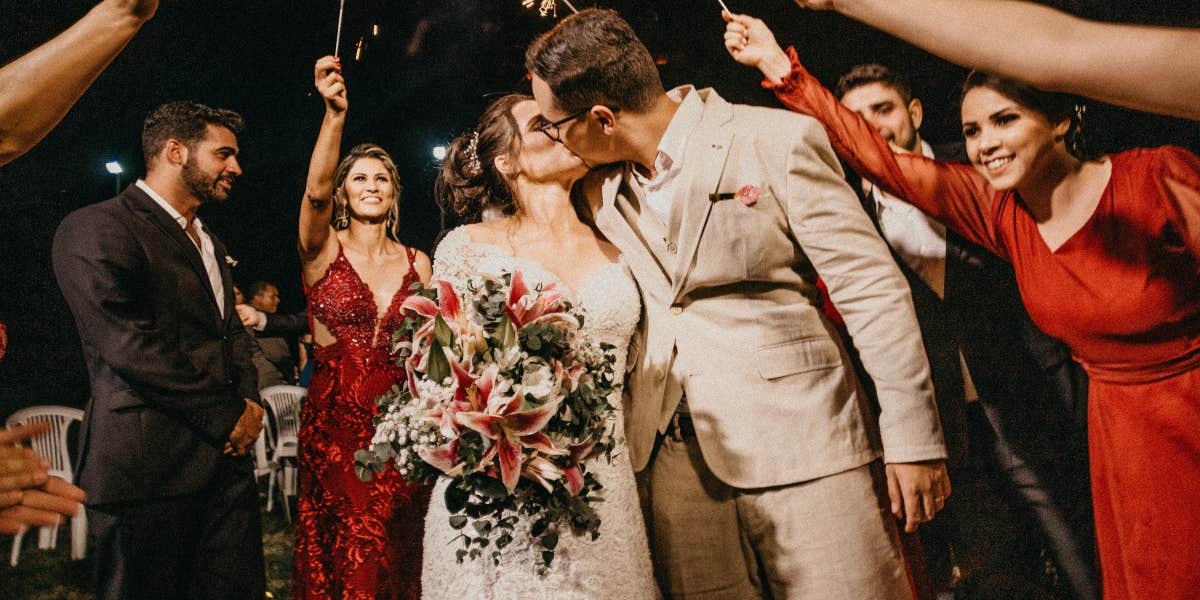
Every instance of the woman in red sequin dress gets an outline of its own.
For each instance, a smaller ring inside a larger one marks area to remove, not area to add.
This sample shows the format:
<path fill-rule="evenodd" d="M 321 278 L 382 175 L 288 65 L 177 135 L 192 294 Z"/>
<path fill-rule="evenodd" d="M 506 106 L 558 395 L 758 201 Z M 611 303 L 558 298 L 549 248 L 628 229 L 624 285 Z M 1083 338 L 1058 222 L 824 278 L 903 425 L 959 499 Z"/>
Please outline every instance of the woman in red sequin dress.
<path fill-rule="evenodd" d="M 972 73 L 964 85 L 961 114 L 970 166 L 893 153 L 888 143 L 861 116 L 840 104 L 799 62 L 794 51 L 786 55 L 760 20 L 737 16 L 727 30 L 726 46 L 737 61 L 760 67 L 781 102 L 822 122 L 835 152 L 858 173 L 1012 263 L 1022 298 L 1032 319 L 1048 334 L 1066 342 L 1089 375 L 1088 434 L 1094 509 L 1105 599 L 1200 598 L 1200 158 L 1181 148 L 1134 149 L 1093 160 L 1080 160 L 1068 149 L 1078 125 L 1071 99 L 988 74 Z"/>
<path fill-rule="evenodd" d="M 430 279 L 430 258 L 397 242 L 396 235 L 400 189 L 395 165 L 385 151 L 375 145 L 358 145 L 338 164 L 341 136 L 347 108 L 345 88 L 336 57 L 324 57 L 316 63 L 316 85 L 326 104 L 326 113 L 312 157 L 300 217 L 299 246 L 315 343 L 315 368 L 301 419 L 298 454 L 300 483 L 292 598 L 413 599 L 420 598 L 421 543 L 429 489 L 408 484 L 392 469 L 364 483 L 355 475 L 354 452 L 369 447 L 374 431 L 375 399 L 398 381 L 401 373 L 390 356 L 391 334 L 402 322 L 400 307 L 413 283 Z"/>

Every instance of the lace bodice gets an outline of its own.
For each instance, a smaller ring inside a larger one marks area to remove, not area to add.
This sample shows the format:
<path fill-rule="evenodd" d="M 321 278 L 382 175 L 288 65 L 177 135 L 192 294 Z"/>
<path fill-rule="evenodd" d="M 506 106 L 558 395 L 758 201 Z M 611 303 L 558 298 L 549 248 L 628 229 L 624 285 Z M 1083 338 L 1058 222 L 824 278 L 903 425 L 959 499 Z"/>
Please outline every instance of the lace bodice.
<path fill-rule="evenodd" d="M 623 373 L 629 341 L 640 317 L 640 296 L 630 273 L 622 263 L 614 263 L 600 267 L 591 273 L 578 290 L 571 290 L 553 274 L 534 261 L 509 255 L 501 248 L 491 244 L 471 242 L 465 228 L 460 227 L 447 234 L 440 244 L 434 266 L 433 279 L 447 280 L 458 289 L 470 278 L 481 273 L 497 275 L 503 272 L 521 270 L 528 285 L 553 283 L 573 302 L 581 306 L 587 315 L 582 332 L 593 343 L 607 342 L 617 348 L 617 373 Z"/>
<path fill-rule="evenodd" d="M 631 464 L 621 445 L 610 464 L 600 459 L 590 466 L 603 487 L 604 501 L 596 505 L 602 521 L 597 541 L 561 532 L 555 560 L 546 576 L 537 576 L 527 523 L 518 523 L 516 540 L 505 549 L 499 567 L 485 559 L 455 563 L 454 550 L 461 546 L 457 532 L 449 527 L 443 499 L 445 479 L 436 486 L 426 523 L 425 554 L 422 580 L 423 598 L 452 600 L 518 598 L 579 599 L 605 597 L 639 600 L 658 597 L 651 566 L 646 534 Z M 609 343 L 616 347 L 618 373 L 623 373 L 630 339 L 640 316 L 640 296 L 631 275 L 623 264 L 616 263 L 598 268 L 575 290 L 569 289 L 556 276 L 534 261 L 508 255 L 502 248 L 488 244 L 471 242 L 465 229 L 460 227 L 446 235 L 438 248 L 433 267 L 433 280 L 443 279 L 457 288 L 479 273 L 498 275 L 520 269 L 529 285 L 555 283 L 564 294 L 583 309 L 586 316 L 582 333 L 591 343 Z M 619 431 L 624 430 L 620 409 L 615 414 Z M 620 397 L 609 399 L 619 408 Z"/>

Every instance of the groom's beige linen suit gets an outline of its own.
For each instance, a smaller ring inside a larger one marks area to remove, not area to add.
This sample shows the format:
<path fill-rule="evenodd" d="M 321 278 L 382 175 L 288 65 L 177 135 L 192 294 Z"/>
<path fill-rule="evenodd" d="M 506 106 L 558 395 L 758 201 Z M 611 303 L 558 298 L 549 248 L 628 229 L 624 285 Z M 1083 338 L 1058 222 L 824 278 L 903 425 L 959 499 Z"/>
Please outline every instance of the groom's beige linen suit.
<path fill-rule="evenodd" d="M 580 186 L 600 231 L 621 250 L 641 289 L 645 313 L 631 350 L 625 425 L 634 470 L 654 469 L 681 398 L 685 396 L 703 463 L 728 490 L 715 492 L 711 484 L 701 486 L 712 496 L 739 498 L 767 489 L 801 488 L 823 478 L 854 470 L 869 477 L 869 464 L 882 456 L 886 462 L 913 462 L 946 457 L 926 360 L 908 287 L 883 242 L 848 185 L 822 128 L 812 118 L 780 110 L 729 104 L 710 89 L 691 91 L 703 101 L 702 116 L 688 138 L 665 222 L 644 204 L 644 193 L 628 164 L 595 170 Z M 845 351 L 818 306 L 817 274 L 824 279 L 878 392 L 879 416 L 864 402 Z M 650 518 L 657 562 L 671 562 L 669 579 L 695 580 L 722 565 L 680 565 L 693 559 L 674 557 L 681 547 L 710 544 L 701 530 L 695 540 L 677 539 L 682 534 L 660 531 L 659 518 Z M 739 505 L 742 545 L 764 563 L 770 580 L 772 556 L 787 552 L 770 546 L 808 541 L 777 539 L 789 528 L 769 526 L 757 534 Z M 837 513 L 839 503 L 865 502 L 836 495 L 815 501 L 836 506 L 796 507 L 773 505 L 763 519 L 808 518 L 795 529 L 801 538 L 817 528 L 814 515 Z M 741 597 L 736 588 L 703 590 L 684 581 L 662 582 L 673 597 Z M 768 581 L 778 597 L 817 597 L 828 592 L 813 586 L 808 596 L 797 591 L 806 584 Z M 837 530 L 818 544 L 839 545 Z M 660 490 L 651 490 L 650 503 L 660 503 Z M 850 563 L 872 557 L 840 556 Z"/>

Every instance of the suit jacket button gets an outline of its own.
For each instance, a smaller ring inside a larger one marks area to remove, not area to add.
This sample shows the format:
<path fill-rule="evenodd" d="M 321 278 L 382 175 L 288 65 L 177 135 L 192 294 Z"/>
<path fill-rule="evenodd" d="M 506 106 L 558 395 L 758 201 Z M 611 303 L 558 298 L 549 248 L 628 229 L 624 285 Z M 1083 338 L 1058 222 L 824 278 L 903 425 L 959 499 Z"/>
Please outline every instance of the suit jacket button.
<path fill-rule="evenodd" d="M 681 315 L 684 309 L 680 306 L 673 306 L 670 308 L 670 312 L 674 315 Z"/>

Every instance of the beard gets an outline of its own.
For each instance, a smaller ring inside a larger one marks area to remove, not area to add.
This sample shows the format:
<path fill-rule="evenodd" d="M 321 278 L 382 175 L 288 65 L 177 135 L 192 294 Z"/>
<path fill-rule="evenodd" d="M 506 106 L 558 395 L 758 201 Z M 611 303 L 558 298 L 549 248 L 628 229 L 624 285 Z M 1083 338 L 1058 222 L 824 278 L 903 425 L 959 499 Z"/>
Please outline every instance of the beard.
<path fill-rule="evenodd" d="M 228 198 L 228 193 L 220 185 L 220 181 L 228 181 L 231 187 L 233 182 L 232 176 L 227 178 L 220 175 L 215 176 L 206 172 L 189 156 L 182 169 L 181 178 L 189 191 L 204 204 L 213 203 L 217 204 L 225 202 Z"/>

